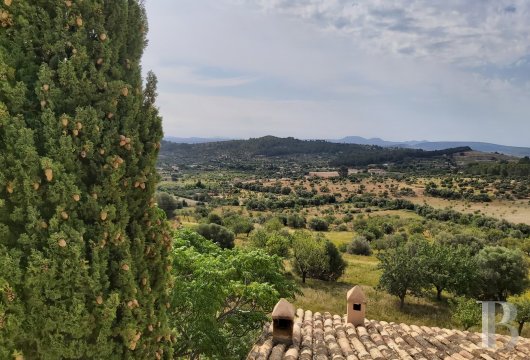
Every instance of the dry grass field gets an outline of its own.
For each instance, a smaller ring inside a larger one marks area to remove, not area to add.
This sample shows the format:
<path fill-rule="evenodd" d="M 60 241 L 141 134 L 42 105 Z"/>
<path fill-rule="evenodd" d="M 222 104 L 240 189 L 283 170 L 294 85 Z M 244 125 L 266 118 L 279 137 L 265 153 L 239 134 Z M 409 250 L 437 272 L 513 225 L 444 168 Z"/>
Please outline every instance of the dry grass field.
<path fill-rule="evenodd" d="M 337 171 L 331 171 L 329 172 L 309 172 L 309 177 L 327 178 L 331 178 L 339 176 Z"/>
<path fill-rule="evenodd" d="M 363 193 L 370 193 L 381 195 L 386 191 L 389 193 L 389 197 L 392 198 L 389 190 L 392 185 L 400 189 L 407 188 L 411 188 L 417 196 L 403 198 L 417 204 L 427 204 L 435 208 L 451 208 L 457 211 L 468 213 L 479 213 L 484 215 L 507 220 L 509 222 L 530 224 L 530 205 L 529 200 L 494 200 L 489 203 L 477 202 L 473 202 L 465 200 L 448 200 L 436 197 L 429 196 L 424 193 L 425 184 L 430 181 L 439 183 L 441 179 L 435 179 L 417 178 L 413 184 L 408 184 L 403 181 L 388 179 L 383 182 L 376 182 L 366 179 L 359 183 L 351 183 L 347 181 L 339 181 L 334 183 L 331 179 L 322 177 L 312 181 L 309 179 L 292 181 L 286 180 L 281 181 L 282 186 L 301 186 L 307 190 L 312 190 L 311 183 L 318 194 L 323 194 L 325 189 L 326 193 L 339 194 L 339 200 L 353 194 L 355 194 L 362 188 Z M 320 214 L 322 209 L 310 209 L 308 214 L 315 215 Z M 273 185 L 275 181 L 264 182 L 264 184 L 269 186 Z"/>
<path fill-rule="evenodd" d="M 445 199 L 424 196 L 420 197 L 405 198 L 417 204 L 423 204 L 425 203 L 435 208 L 450 208 L 460 212 L 469 213 L 479 213 L 484 215 L 507 220 L 508 222 L 530 224 L 530 205 L 527 200 L 515 200 L 511 201 L 507 200 L 495 200 L 490 203 L 478 203 L 463 201 L 447 200 Z"/>

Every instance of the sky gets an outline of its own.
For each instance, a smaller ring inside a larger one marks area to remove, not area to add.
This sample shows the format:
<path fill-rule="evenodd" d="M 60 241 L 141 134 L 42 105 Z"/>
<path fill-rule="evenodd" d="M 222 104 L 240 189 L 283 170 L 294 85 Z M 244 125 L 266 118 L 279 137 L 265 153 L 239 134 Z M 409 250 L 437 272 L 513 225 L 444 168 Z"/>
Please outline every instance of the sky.
<path fill-rule="evenodd" d="M 149 22 L 148 45 L 143 58 L 143 71 L 153 70 L 159 79 L 158 103 L 166 136 L 247 138 L 267 135 L 330 139 L 353 135 L 396 141 L 414 140 L 483 141 L 516 146 L 530 146 L 530 1 L 524 0 L 348 0 L 146 0 L 146 8 Z"/>

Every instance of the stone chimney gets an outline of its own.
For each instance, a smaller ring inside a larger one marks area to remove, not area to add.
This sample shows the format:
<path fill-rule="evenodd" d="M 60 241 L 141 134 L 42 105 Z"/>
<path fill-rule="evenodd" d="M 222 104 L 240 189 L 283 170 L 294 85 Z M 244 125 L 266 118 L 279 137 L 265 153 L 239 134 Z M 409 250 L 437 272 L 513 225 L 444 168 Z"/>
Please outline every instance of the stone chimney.
<path fill-rule="evenodd" d="M 364 325 L 365 316 L 366 312 L 366 298 L 360 286 L 357 285 L 348 291 L 347 296 L 347 321 L 355 326 L 359 326 Z"/>
<path fill-rule="evenodd" d="M 293 330 L 295 314 L 295 307 L 286 300 L 281 298 L 274 308 L 272 313 L 273 327 L 273 343 L 283 343 L 288 345 L 292 343 L 293 339 Z"/>

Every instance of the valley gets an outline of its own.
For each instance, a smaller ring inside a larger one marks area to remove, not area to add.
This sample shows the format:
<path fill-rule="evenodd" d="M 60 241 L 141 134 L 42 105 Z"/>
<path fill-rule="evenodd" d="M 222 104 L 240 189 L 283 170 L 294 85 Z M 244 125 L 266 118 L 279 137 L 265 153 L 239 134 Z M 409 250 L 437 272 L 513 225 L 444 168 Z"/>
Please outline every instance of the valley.
<path fill-rule="evenodd" d="M 455 300 L 463 291 L 444 291 L 440 301 L 433 287 L 423 287 L 420 293 L 407 293 L 404 307 L 400 309 L 399 300 L 380 286 L 382 271 L 379 256 L 389 249 L 414 241 L 425 241 L 432 244 L 458 244 L 472 248 L 476 252 L 490 245 L 500 246 L 530 254 L 530 182 L 526 176 L 486 174 L 477 174 L 477 169 L 507 168 L 524 173 L 529 170 L 526 160 L 497 154 L 489 154 L 461 149 L 427 157 L 423 154 L 398 157 L 389 150 L 381 162 L 351 167 L 343 165 L 332 166 L 337 160 L 328 151 L 320 152 L 307 144 L 309 150 L 289 152 L 287 146 L 279 156 L 273 146 L 270 155 L 236 157 L 228 142 L 222 142 L 222 152 L 215 145 L 193 145 L 199 148 L 193 161 L 181 161 L 180 147 L 163 150 L 159 162 L 159 170 L 166 180 L 159 184 L 158 191 L 170 194 L 175 201 L 168 215 L 175 227 L 196 229 L 213 222 L 233 231 L 235 247 L 245 249 L 261 248 L 282 257 L 287 273 L 298 285 L 301 292 L 294 300 L 294 305 L 316 311 L 344 312 L 344 293 L 355 284 L 362 285 L 368 298 L 368 317 L 382 320 L 443 327 L 459 327 L 458 320 L 452 317 Z M 340 276 L 333 281 L 309 277 L 303 282 L 293 263 L 293 239 L 299 232 L 331 242 L 338 249 L 345 264 Z M 368 247 L 368 252 L 361 256 L 351 247 L 358 242 Z M 238 143 L 239 148 L 251 145 Z M 274 139 L 280 144 L 284 139 Z M 247 225 L 235 225 L 238 221 Z"/>

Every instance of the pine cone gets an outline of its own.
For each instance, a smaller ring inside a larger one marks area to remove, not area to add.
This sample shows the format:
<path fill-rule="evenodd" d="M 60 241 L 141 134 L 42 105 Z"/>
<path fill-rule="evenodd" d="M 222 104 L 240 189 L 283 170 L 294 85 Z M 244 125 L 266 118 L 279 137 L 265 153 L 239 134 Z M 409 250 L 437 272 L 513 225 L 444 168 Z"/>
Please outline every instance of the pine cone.
<path fill-rule="evenodd" d="M 7 299 L 9 302 L 13 302 L 15 300 L 16 296 L 12 288 L 8 287 L 5 290 L 5 292 Z"/>

